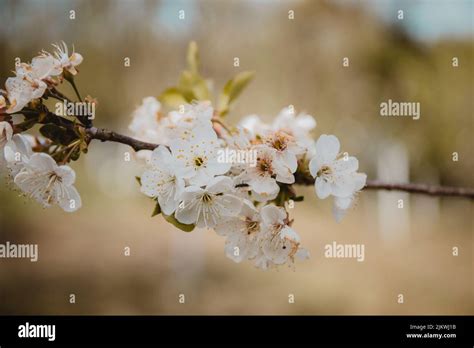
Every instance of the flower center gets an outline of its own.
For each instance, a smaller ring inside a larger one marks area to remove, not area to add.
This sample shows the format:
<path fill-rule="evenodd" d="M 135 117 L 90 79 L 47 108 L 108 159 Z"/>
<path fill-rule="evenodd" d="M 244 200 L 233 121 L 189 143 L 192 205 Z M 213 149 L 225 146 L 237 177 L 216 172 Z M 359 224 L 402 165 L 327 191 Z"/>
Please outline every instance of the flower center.
<path fill-rule="evenodd" d="M 248 235 L 259 231 L 259 223 L 248 218 L 246 218 L 245 222 L 246 226 L 246 230 Z"/>
<path fill-rule="evenodd" d="M 203 165 L 204 161 L 205 160 L 201 157 L 196 157 L 195 156 L 194 161 L 195 166 L 199 167 Z"/>
<path fill-rule="evenodd" d="M 54 183 L 55 181 L 59 181 L 57 182 L 62 183 L 62 178 L 59 176 L 54 172 L 50 172 L 49 174 L 48 172 L 48 179 L 50 180 L 50 184 Z"/>
<path fill-rule="evenodd" d="M 205 193 L 202 197 L 202 201 L 207 204 L 208 202 L 209 204 L 212 200 L 212 196 L 207 193 Z"/>
<path fill-rule="evenodd" d="M 317 177 L 326 176 L 328 176 L 332 174 L 332 169 L 328 166 L 322 166 L 318 172 L 317 173 Z"/>
<path fill-rule="evenodd" d="M 265 175 L 263 174 L 269 173 L 271 176 L 273 172 L 272 166 L 271 159 L 267 158 L 258 158 L 258 168 L 260 172 L 260 174 Z"/>
<path fill-rule="evenodd" d="M 283 132 L 279 131 L 272 137 L 268 143 L 274 148 L 279 151 L 284 151 L 288 146 L 289 140 L 289 135 Z"/>

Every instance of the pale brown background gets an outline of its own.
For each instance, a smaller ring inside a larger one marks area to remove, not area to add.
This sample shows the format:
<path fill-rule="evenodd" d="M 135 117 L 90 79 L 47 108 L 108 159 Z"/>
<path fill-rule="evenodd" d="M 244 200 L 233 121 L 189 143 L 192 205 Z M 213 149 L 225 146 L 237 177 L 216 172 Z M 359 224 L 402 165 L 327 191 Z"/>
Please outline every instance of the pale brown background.
<path fill-rule="evenodd" d="M 374 179 L 388 165 L 395 181 L 407 170 L 411 181 L 473 187 L 472 68 L 472 3 L 468 1 L 428 2 L 427 11 L 415 11 L 421 2 L 366 1 L 359 6 L 352 2 L 296 1 L 10 1 L 0 1 L 0 81 L 10 76 L 17 56 L 27 61 L 42 48 L 50 49 L 50 43 L 64 40 L 85 57 L 77 81 L 81 92 L 99 98 L 96 125 L 126 132 L 131 113 L 146 95 L 158 95 L 163 89 L 174 84 L 185 64 L 184 57 L 188 42 L 195 39 L 200 47 L 203 75 L 213 78 L 216 91 L 237 71 L 254 70 L 257 77 L 237 103 L 229 120 L 233 122 L 250 113 L 262 114 L 268 120 L 289 103 L 314 115 L 319 123 L 315 134 L 334 133 L 341 139 L 343 149 L 359 157 L 361 169 Z M 295 269 L 261 272 L 248 263 L 236 264 L 223 255 L 223 239 L 211 231 L 199 230 L 187 234 L 172 228 L 160 217 L 150 218 L 152 203 L 140 193 L 133 176 L 140 173 L 139 163 L 122 161 L 125 145 L 92 143 L 89 155 L 72 164 L 78 175 L 77 184 L 85 206 L 76 214 L 67 214 L 56 208 L 45 210 L 6 187 L 3 178 L 0 193 L 0 243 L 39 243 L 40 259 L 36 264 L 25 260 L 0 260 L 0 314 L 465 314 L 473 314 L 473 204 L 466 199 L 426 197 L 363 192 L 356 206 L 339 225 L 331 218 L 331 200 L 317 201 L 312 187 L 298 189 L 307 198 L 294 209 L 295 226 L 312 255 L 311 260 L 297 263 Z M 421 120 L 379 117 L 379 103 L 388 99 L 421 102 Z M 323 256 L 325 243 L 365 243 L 366 259 L 362 264 L 350 259 L 328 259 Z M 412 34 L 412 28 L 428 29 L 427 25 L 448 30 L 467 25 L 468 33 L 435 36 L 426 39 Z M 398 8 L 405 9 L 406 22 L 400 23 L 394 20 Z M 455 69 L 450 65 L 453 56 L 459 57 L 460 67 Z M 350 68 L 342 68 L 342 57 L 350 57 Z M 131 57 L 131 68 L 123 68 L 123 57 Z M 178 20 L 178 10 L 186 10 L 186 21 Z M 375 6 L 393 20 L 376 16 Z M 241 68 L 233 68 L 233 57 L 240 57 Z M 179 293 L 185 293 L 187 304 L 178 304 Z M 459 246 L 460 256 L 452 257 L 452 246 Z M 76 305 L 68 304 L 69 294 L 76 294 Z M 296 304 L 288 304 L 288 293 L 295 294 Z M 460 162 L 451 161 L 453 151 L 459 152 Z M 124 246 L 131 247 L 131 257 L 123 256 Z M 399 293 L 406 297 L 403 306 L 396 302 Z M 295 10 L 295 21 L 288 20 L 288 10 Z M 399 198 L 406 200 L 402 211 L 396 205 Z M 76 10 L 76 20 L 69 20 L 70 9 Z M 455 14 L 470 11 L 459 18 Z"/>

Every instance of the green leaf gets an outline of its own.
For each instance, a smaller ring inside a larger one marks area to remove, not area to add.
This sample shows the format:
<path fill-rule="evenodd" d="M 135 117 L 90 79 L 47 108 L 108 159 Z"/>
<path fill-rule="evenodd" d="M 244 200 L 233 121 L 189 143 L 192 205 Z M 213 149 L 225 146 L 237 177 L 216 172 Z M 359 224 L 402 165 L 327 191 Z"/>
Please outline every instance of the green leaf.
<path fill-rule="evenodd" d="M 229 110 L 230 106 L 241 93 L 254 77 L 254 72 L 247 71 L 238 74 L 232 79 L 227 82 L 224 87 L 219 99 L 218 105 L 218 109 L 221 115 L 225 115 Z"/>
<path fill-rule="evenodd" d="M 167 221 L 179 229 L 185 232 L 192 232 L 195 227 L 194 223 L 190 225 L 181 223 L 173 216 L 175 215 L 170 215 L 168 216 L 164 214 L 162 214 L 166 221 Z"/>
<path fill-rule="evenodd" d="M 135 176 L 135 178 L 139 185 L 141 186 L 141 178 L 139 176 Z"/>
<path fill-rule="evenodd" d="M 210 100 L 210 93 L 207 81 L 199 76 L 196 80 L 192 88 L 192 91 L 196 99 L 201 101 Z"/>
<path fill-rule="evenodd" d="M 210 100 L 210 94 L 207 81 L 203 78 L 197 73 L 187 70 L 182 72 L 180 78 L 179 83 L 177 88 L 187 101 L 188 102 L 195 100 Z"/>
<path fill-rule="evenodd" d="M 153 217 L 159 215 L 161 212 L 161 208 L 158 202 L 156 202 L 155 207 L 152 213 L 151 217 Z"/>
<path fill-rule="evenodd" d="M 178 108 L 179 106 L 188 102 L 186 97 L 183 94 L 179 88 L 175 87 L 172 87 L 167 89 L 157 98 L 164 104 L 165 104 L 170 107 L 174 108 Z"/>
<path fill-rule="evenodd" d="M 195 41 L 191 41 L 189 44 L 187 52 L 187 56 L 186 58 L 188 66 L 192 73 L 196 74 L 198 73 L 199 59 L 199 52 L 198 47 Z"/>

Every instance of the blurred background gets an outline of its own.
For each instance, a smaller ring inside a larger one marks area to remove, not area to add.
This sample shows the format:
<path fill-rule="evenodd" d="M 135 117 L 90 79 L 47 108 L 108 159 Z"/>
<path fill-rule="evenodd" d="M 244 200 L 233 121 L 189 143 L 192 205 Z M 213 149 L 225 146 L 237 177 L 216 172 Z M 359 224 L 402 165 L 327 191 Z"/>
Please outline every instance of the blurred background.
<path fill-rule="evenodd" d="M 194 39 L 201 50 L 201 74 L 212 79 L 217 92 L 226 80 L 240 71 L 253 70 L 257 76 L 237 102 L 229 118 L 232 123 L 253 112 L 270 121 L 286 104 L 314 115 L 318 123 L 316 134 L 335 134 L 341 139 L 342 148 L 360 159 L 360 168 L 369 178 L 473 187 L 473 1 L 256 1 L 89 1 L 0 1 L 0 81 L 12 75 L 15 56 L 27 62 L 41 49 L 51 50 L 50 44 L 63 40 L 85 56 L 76 81 L 83 95 L 89 94 L 99 100 L 95 125 L 126 132 L 132 112 L 145 96 L 158 96 L 165 88 L 174 85 L 185 66 L 186 45 Z M 164 222 L 162 216 L 151 218 L 152 202 L 141 194 L 133 176 L 140 174 L 140 160 L 123 161 L 127 146 L 111 143 L 92 143 L 89 154 L 71 164 L 77 173 L 77 185 L 83 200 L 83 209 L 72 215 L 55 208 L 47 210 L 24 198 L 5 184 L 0 185 L 0 243 L 39 243 L 39 261 L 0 259 L 0 314 L 474 314 L 473 249 L 473 202 L 458 198 L 435 198 L 399 193 L 364 191 L 353 209 L 339 225 L 331 216 L 331 200 L 318 201 L 311 186 L 297 189 L 306 199 L 291 212 L 304 247 L 310 250 L 311 260 L 296 263 L 296 267 L 262 272 L 249 263 L 237 264 L 224 256 L 224 239 L 211 231 L 199 230 L 187 234 Z M 408 117 L 380 117 L 380 103 L 387 100 L 421 102 L 421 118 L 416 121 Z M 332 243 L 365 243 L 365 261 L 324 258 L 324 245 Z M 76 294 L 76 304 L 69 303 L 69 294 Z M 186 304 L 179 304 L 179 294 L 185 294 Z M 288 294 L 295 296 L 295 304 L 288 304 Z M 404 304 L 397 303 L 397 295 L 404 294 Z M 130 57 L 131 67 L 124 67 L 124 58 Z M 398 199 L 404 199 L 404 209 L 397 208 Z M 234 57 L 239 57 L 241 67 L 234 67 Z M 459 256 L 452 256 L 453 247 L 459 247 Z M 349 67 L 343 67 L 343 57 L 349 58 Z M 459 161 L 452 161 L 453 152 L 459 153 Z M 458 58 L 459 67 L 453 67 L 453 56 Z M 62 88 L 65 94 L 73 95 L 72 89 Z M 71 10 L 75 11 L 75 19 L 70 19 Z M 131 256 L 123 255 L 128 246 Z M 182 9 L 186 18 L 178 18 Z"/>

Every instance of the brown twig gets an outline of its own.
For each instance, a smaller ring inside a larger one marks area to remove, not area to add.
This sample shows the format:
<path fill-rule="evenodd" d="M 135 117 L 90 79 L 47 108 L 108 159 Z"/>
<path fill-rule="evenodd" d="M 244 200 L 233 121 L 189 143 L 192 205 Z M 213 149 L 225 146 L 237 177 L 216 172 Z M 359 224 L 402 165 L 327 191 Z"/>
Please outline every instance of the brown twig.
<path fill-rule="evenodd" d="M 118 133 L 106 129 L 100 128 L 92 127 L 86 129 L 86 133 L 91 140 L 94 139 L 104 142 L 108 141 L 112 142 L 116 142 L 128 145 L 136 151 L 145 150 L 152 150 L 159 146 L 158 144 L 154 144 L 141 141 Z"/>
<path fill-rule="evenodd" d="M 364 188 L 365 189 L 372 189 L 377 190 L 381 189 L 386 190 L 395 190 L 407 192 L 412 193 L 419 193 L 428 195 L 433 196 L 453 196 L 464 197 L 474 199 L 474 188 L 455 187 L 432 185 L 417 183 L 387 183 L 376 181 L 369 180 Z"/>
<path fill-rule="evenodd" d="M 474 188 L 454 187 L 440 186 L 415 183 L 388 183 L 370 180 L 368 180 L 364 189 L 379 190 L 393 190 L 413 193 L 424 194 L 432 196 L 448 196 L 463 197 L 471 199 L 474 199 Z M 107 141 L 116 142 L 128 145 L 136 151 L 145 150 L 154 150 L 158 145 L 141 141 L 106 129 L 92 127 L 92 128 L 85 129 L 90 139 L 96 139 L 102 141 Z M 314 179 L 308 174 L 298 174 L 295 176 L 296 184 L 305 185 L 314 185 Z"/>

